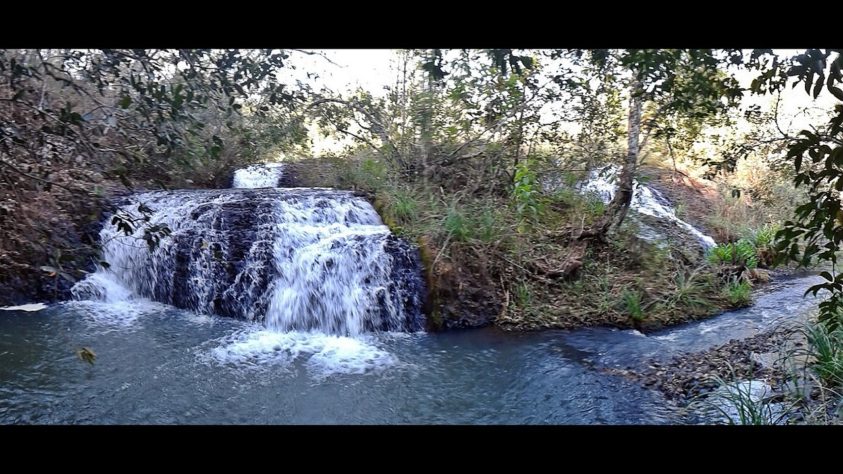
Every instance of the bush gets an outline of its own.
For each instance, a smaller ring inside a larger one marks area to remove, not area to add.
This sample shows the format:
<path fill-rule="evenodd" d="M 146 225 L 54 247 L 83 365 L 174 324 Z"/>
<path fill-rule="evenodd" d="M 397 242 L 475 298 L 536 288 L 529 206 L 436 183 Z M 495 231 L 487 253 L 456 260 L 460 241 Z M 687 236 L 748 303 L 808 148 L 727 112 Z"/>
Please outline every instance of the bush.
<path fill-rule="evenodd" d="M 736 279 L 733 279 L 724 287 L 723 294 L 728 303 L 733 307 L 741 307 L 749 305 L 751 302 L 751 287 L 749 283 L 745 281 Z"/>
<path fill-rule="evenodd" d="M 746 239 L 742 239 L 735 243 L 720 244 L 712 248 L 707 255 L 707 259 L 710 263 L 717 264 L 743 265 L 750 269 L 757 267 L 758 263 L 758 259 L 756 245 L 750 240 Z"/>
<path fill-rule="evenodd" d="M 686 276 L 684 271 L 678 272 L 674 278 L 675 287 L 674 292 L 665 299 L 665 305 L 672 310 L 683 311 L 689 311 L 695 314 L 705 314 L 712 309 L 714 305 L 706 296 L 711 287 L 711 277 L 708 280 L 699 278 L 698 269 Z"/>
<path fill-rule="evenodd" d="M 516 212 L 520 220 L 519 231 L 526 231 L 530 224 L 538 220 L 544 211 L 545 201 L 538 184 L 536 175 L 530 168 L 530 161 L 519 163 L 515 175 L 515 181 L 513 191 L 513 198 L 515 202 Z"/>
<path fill-rule="evenodd" d="M 810 365 L 825 386 L 832 387 L 843 386 L 843 328 L 838 327 L 833 329 L 824 324 L 811 324 L 802 330 L 809 344 L 808 353 L 814 361 Z"/>
<path fill-rule="evenodd" d="M 753 232 L 752 239 L 756 252 L 757 259 L 760 264 L 768 267 L 773 265 L 776 257 L 775 242 L 775 236 L 779 229 L 778 225 L 766 224 Z"/>
<path fill-rule="evenodd" d="M 472 236 L 471 226 L 467 219 L 459 209 L 452 205 L 448 210 L 443 224 L 443 228 L 454 241 L 464 242 L 469 240 Z"/>
<path fill-rule="evenodd" d="M 634 321 L 639 322 L 643 321 L 645 318 L 641 304 L 642 296 L 640 292 L 636 291 L 624 290 L 622 294 L 622 299 L 624 303 L 627 313 Z"/>

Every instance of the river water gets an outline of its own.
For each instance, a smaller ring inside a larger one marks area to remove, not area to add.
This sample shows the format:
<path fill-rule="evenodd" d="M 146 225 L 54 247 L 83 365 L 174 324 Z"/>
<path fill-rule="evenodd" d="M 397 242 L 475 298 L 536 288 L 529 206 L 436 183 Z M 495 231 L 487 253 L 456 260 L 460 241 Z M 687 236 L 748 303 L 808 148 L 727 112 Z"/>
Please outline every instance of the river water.
<path fill-rule="evenodd" d="M 276 332 L 259 323 L 199 314 L 142 299 L 113 302 L 75 300 L 35 312 L 9 311 L 0 313 L 0 423 L 77 424 L 429 424 L 658 424 L 687 422 L 689 415 L 663 398 L 660 393 L 608 372 L 606 368 L 637 367 L 650 361 L 706 349 L 786 321 L 794 321 L 814 311 L 816 301 L 801 298 L 804 289 L 820 280 L 814 275 L 779 280 L 759 291 L 754 307 L 722 314 L 714 318 L 644 335 L 636 331 L 602 328 L 532 333 L 507 333 L 492 329 L 458 331 L 438 334 L 385 332 L 346 337 L 314 332 Z M 93 366 L 81 361 L 75 351 L 88 346 L 98 355 Z"/>

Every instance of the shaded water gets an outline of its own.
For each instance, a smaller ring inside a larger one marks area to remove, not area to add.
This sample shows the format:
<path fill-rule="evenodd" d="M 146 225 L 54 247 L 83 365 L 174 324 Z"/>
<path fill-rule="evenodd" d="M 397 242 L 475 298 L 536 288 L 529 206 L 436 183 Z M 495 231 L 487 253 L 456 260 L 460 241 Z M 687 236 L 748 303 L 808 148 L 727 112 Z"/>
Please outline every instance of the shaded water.
<path fill-rule="evenodd" d="M 375 333 L 352 338 L 318 333 L 273 332 L 258 324 L 229 318 L 201 315 L 144 300 L 113 302 L 70 302 L 32 313 L 13 311 L 0 313 L 0 423 L 315 423 L 378 423 L 593 424 L 682 423 L 688 418 L 658 393 L 603 370 L 610 367 L 633 366 L 687 351 L 700 351 L 787 320 L 795 320 L 812 312 L 816 302 L 800 298 L 805 288 L 819 280 L 811 275 L 777 282 L 760 292 L 756 306 L 645 336 L 635 331 L 604 328 L 512 334 L 490 329 L 433 334 Z M 83 346 L 93 348 L 98 357 L 93 367 L 78 359 L 74 351 Z"/>

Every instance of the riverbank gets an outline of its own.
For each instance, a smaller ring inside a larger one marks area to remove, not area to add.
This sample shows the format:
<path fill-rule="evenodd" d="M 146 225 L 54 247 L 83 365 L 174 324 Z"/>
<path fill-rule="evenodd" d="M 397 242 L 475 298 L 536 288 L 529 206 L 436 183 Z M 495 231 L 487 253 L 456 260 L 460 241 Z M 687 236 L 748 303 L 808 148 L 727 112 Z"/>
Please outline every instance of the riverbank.
<path fill-rule="evenodd" d="M 691 327 L 683 338 L 693 337 L 697 344 L 705 344 L 706 333 L 713 330 L 726 334 L 734 334 L 734 338 L 703 350 L 682 351 L 667 358 L 653 358 L 635 365 L 605 368 L 606 372 L 660 392 L 669 400 L 693 413 L 703 410 L 725 410 L 724 422 L 759 424 L 836 424 L 841 422 L 841 400 L 836 379 L 824 379 L 823 374 L 834 361 L 834 348 L 824 345 L 823 328 L 816 324 L 816 299 L 800 297 L 809 282 L 803 273 L 799 276 L 778 278 L 772 282 L 772 288 L 763 290 L 757 305 L 748 309 L 720 316 L 695 328 Z M 674 340 L 670 333 L 661 332 L 655 338 Z M 736 327 L 738 320 L 750 318 Z"/>
<path fill-rule="evenodd" d="M 793 325 L 775 327 L 748 338 L 734 340 L 709 350 L 681 355 L 665 363 L 653 362 L 644 370 L 639 372 L 628 370 L 618 372 L 622 375 L 627 376 L 638 381 L 647 387 L 659 390 L 669 398 L 683 404 L 687 404 L 699 397 L 709 394 L 720 386 L 720 380 L 730 381 L 741 380 L 761 380 L 774 387 L 783 385 L 789 375 L 781 363 L 784 357 L 794 346 L 798 347 L 804 345 L 804 341 L 797 340 L 797 333 Z"/>

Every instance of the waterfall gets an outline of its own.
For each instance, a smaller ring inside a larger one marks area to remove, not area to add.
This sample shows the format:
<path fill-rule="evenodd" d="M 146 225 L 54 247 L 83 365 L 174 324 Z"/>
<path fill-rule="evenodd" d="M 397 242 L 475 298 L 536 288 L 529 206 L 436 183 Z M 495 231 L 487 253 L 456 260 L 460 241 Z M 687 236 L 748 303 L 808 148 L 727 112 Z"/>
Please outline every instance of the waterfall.
<path fill-rule="evenodd" d="M 139 227 L 132 236 L 121 236 L 113 225 L 105 225 L 99 235 L 103 246 L 103 260 L 108 263 L 72 289 L 75 300 L 116 301 L 142 297 L 203 313 L 238 317 L 260 322 L 273 331 L 306 331 L 338 336 L 354 336 L 369 332 L 423 330 L 423 307 L 425 291 L 418 249 L 391 234 L 369 202 L 351 192 L 317 188 L 274 188 L 282 167 L 268 166 L 262 170 L 252 167 L 235 172 L 234 189 L 158 191 L 135 194 L 122 211 L 136 213 L 141 203 L 154 211 L 148 224 L 166 224 L 173 233 L 150 252 Z"/>
<path fill-rule="evenodd" d="M 279 163 L 272 163 L 268 164 L 259 164 L 251 165 L 246 168 L 236 170 L 234 174 L 232 188 L 258 188 L 277 187 L 280 180 L 283 174 L 283 165 Z"/>
<path fill-rule="evenodd" d="M 672 222 L 697 238 L 701 246 L 705 249 L 713 248 L 716 244 L 714 239 L 675 215 L 675 211 L 669 201 L 660 193 L 654 189 L 635 181 L 633 187 L 633 196 L 630 208 L 640 213 Z M 620 172 L 616 166 L 612 165 L 601 169 L 592 170 L 587 180 L 580 185 L 580 191 L 585 192 L 592 192 L 598 195 L 604 203 L 609 203 L 614 196 L 616 186 L 613 181 Z"/>

